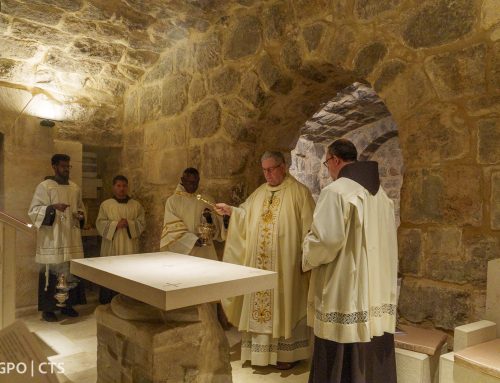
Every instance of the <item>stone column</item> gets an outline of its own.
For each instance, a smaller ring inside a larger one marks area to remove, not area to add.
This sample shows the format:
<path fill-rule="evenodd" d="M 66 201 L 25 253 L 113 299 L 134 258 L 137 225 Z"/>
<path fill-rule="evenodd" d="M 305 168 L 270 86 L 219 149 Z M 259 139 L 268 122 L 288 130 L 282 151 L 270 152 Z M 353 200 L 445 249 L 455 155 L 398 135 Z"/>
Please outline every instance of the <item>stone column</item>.
<path fill-rule="evenodd" d="M 232 381 L 228 341 L 217 319 L 214 304 L 204 304 L 194 307 L 166 312 L 154 308 L 136 301 L 133 312 L 124 306 L 119 294 L 110 305 L 101 305 L 96 310 L 97 332 L 98 342 L 97 359 L 98 383 L 122 383 L 126 382 L 159 383 L 191 382 L 202 383 L 231 383 Z M 128 297 L 124 301 L 131 302 Z"/>

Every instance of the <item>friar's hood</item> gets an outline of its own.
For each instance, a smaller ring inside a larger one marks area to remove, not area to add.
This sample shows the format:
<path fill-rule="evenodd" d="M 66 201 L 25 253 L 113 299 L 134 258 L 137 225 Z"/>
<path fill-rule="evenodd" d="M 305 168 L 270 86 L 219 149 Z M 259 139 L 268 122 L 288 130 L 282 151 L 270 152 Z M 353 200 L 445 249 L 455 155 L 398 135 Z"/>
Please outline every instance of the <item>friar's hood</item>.
<path fill-rule="evenodd" d="M 378 163 L 374 161 L 361 161 L 347 164 L 341 169 L 339 173 L 338 178 L 344 177 L 352 180 L 358 183 L 368 190 L 372 195 L 377 194 L 380 186 L 380 181 L 378 169 Z"/>

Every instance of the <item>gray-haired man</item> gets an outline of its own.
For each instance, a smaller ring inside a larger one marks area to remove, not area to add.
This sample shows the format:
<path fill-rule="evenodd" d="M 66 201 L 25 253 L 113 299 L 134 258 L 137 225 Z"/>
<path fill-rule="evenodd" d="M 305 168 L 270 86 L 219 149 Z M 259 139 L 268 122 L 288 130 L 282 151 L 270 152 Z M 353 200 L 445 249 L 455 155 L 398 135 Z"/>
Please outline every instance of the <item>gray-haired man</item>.
<path fill-rule="evenodd" d="M 218 213 L 231 216 L 224 254 L 224 261 L 278 272 L 279 280 L 278 289 L 268 290 L 234 298 L 222 303 L 229 319 L 242 333 L 242 360 L 250 360 L 253 365 L 276 365 L 280 369 L 292 368 L 294 362 L 308 358 L 310 354 L 310 336 L 306 324 L 306 307 L 308 276 L 301 271 L 302 242 L 310 227 L 314 205 L 314 201 L 309 190 L 288 174 L 284 156 L 279 152 L 265 152 L 261 159 L 262 169 L 267 182 L 254 191 L 240 207 L 232 207 L 222 203 L 216 205 Z"/>

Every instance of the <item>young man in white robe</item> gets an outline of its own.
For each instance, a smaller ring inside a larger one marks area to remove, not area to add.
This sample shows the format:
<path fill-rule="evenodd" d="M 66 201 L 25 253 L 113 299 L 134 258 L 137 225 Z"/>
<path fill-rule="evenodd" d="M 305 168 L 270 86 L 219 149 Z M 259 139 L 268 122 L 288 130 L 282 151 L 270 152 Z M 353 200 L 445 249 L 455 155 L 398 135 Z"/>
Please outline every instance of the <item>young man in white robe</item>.
<path fill-rule="evenodd" d="M 336 383 L 345 382 L 358 383 L 375 382 L 396 383 L 394 336 L 396 321 L 397 287 L 397 236 L 393 203 L 380 186 L 377 163 L 372 161 L 357 162 L 357 150 L 349 140 L 339 139 L 329 146 L 325 163 L 334 182 L 322 190 L 315 209 L 312 227 L 303 244 L 303 271 L 312 270 L 308 299 L 308 324 L 314 328 L 315 340 L 309 383 Z"/>
<path fill-rule="evenodd" d="M 218 260 L 216 251 L 212 242 L 205 244 L 203 243 L 199 233 L 198 228 L 201 223 L 210 223 L 214 225 L 214 240 L 223 241 L 223 225 L 222 218 L 210 211 L 210 205 L 200 199 L 197 198 L 197 194 L 200 178 L 198 170 L 194 168 L 187 168 L 183 172 L 180 182 L 175 189 L 174 194 L 167 199 L 164 212 L 164 221 L 160 243 L 160 251 L 169 251 L 183 254 L 187 254 L 203 258 L 214 260 Z M 205 194 L 200 194 L 203 199 L 213 203 L 213 198 Z"/>
<path fill-rule="evenodd" d="M 37 230 L 36 262 L 41 265 L 39 276 L 38 301 L 38 310 L 42 312 L 42 318 L 47 321 L 53 322 L 58 320 L 55 311 L 60 309 L 64 315 L 75 317 L 79 314 L 73 309 L 73 305 L 86 303 L 84 290 L 78 279 L 69 273 L 69 264 L 71 259 L 84 258 L 81 233 L 85 219 L 85 210 L 82 200 L 80 188 L 69 179 L 71 165 L 69 156 L 65 154 L 55 154 L 51 160 L 54 176 L 47 177 L 37 187 L 30 206 L 28 214 Z M 69 297 L 64 308 L 58 307 L 55 297 L 58 278 L 63 273 L 67 283 L 73 287 L 69 292 Z"/>
<path fill-rule="evenodd" d="M 97 230 L 102 237 L 100 257 L 108 256 L 134 254 L 139 253 L 139 238 L 145 227 L 145 214 L 142 205 L 136 200 L 129 197 L 128 192 L 128 179 L 122 175 L 118 175 L 113 178 L 113 185 L 112 187 L 113 197 L 101 203 L 96 223 Z M 109 303 L 115 294 L 117 293 L 109 289 L 102 287 L 100 289 L 99 300 L 101 304 Z"/>
<path fill-rule="evenodd" d="M 219 213 L 231 216 L 228 231 L 223 261 L 278 272 L 278 289 L 262 291 L 222 301 L 224 308 L 230 322 L 242 332 L 242 346 L 241 357 L 243 361 L 250 360 L 253 366 L 275 365 L 280 369 L 289 369 L 298 361 L 309 358 L 311 338 L 309 330 L 306 325 L 306 302 L 309 275 L 301 271 L 302 242 L 310 227 L 315 203 L 309 190 L 287 173 L 286 164 L 283 154 L 279 152 L 265 152 L 261 159 L 262 169 L 267 182 L 254 191 L 240 207 L 232 207 L 222 203 L 216 205 Z"/>

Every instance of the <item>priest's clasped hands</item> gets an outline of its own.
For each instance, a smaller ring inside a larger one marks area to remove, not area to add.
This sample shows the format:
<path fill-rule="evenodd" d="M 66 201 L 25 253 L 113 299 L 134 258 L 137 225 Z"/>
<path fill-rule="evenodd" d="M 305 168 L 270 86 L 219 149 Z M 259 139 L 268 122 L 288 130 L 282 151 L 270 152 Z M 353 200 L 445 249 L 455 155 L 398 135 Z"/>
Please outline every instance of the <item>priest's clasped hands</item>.
<path fill-rule="evenodd" d="M 128 223 L 127 219 L 123 218 L 118 222 L 118 223 L 116 227 L 118 229 L 124 228 L 128 227 Z"/>

